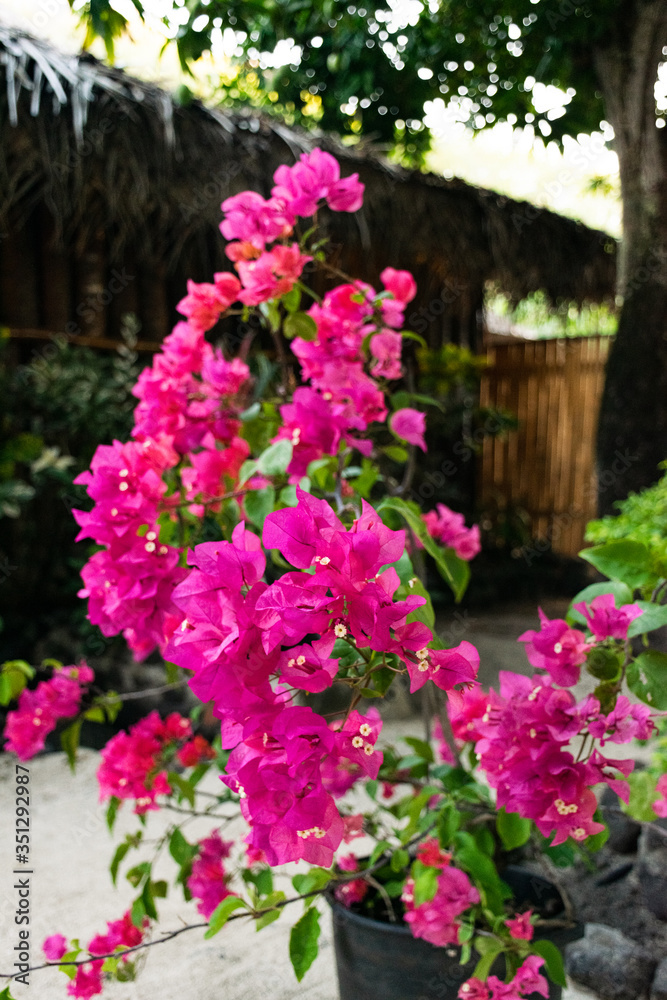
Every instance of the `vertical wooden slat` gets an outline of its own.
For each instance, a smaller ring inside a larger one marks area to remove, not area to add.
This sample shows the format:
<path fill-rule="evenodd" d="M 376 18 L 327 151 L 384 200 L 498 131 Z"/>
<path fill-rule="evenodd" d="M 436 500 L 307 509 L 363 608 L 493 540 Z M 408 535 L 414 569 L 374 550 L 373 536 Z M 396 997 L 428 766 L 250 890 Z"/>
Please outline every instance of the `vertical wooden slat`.
<path fill-rule="evenodd" d="M 530 516 L 532 537 L 549 539 L 553 552 L 573 557 L 582 547 L 586 522 L 596 516 L 595 438 L 609 338 L 589 337 L 535 342 L 528 341 L 494 345 L 489 358 L 491 363 L 484 376 L 482 394 L 483 405 L 511 410 L 520 422 L 518 428 L 502 439 L 486 439 L 483 445 L 479 500 L 483 506 L 499 495 L 508 504 L 522 506 Z"/>

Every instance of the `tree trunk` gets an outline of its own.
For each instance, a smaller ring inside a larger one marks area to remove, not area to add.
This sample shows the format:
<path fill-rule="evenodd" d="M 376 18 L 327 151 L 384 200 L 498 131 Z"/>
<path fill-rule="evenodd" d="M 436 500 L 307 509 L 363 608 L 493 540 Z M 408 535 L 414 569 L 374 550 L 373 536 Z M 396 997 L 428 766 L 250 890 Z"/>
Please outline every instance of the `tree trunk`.
<path fill-rule="evenodd" d="M 667 128 L 656 129 L 654 87 L 663 46 L 667 44 L 667 3 L 663 0 L 633 0 L 622 5 L 613 35 L 602 38 L 593 55 L 603 95 L 607 117 L 615 132 L 615 147 L 619 157 L 623 214 L 623 240 L 619 261 L 618 292 L 623 298 L 618 330 L 608 361 L 598 432 L 598 496 L 600 514 L 612 513 L 614 502 L 655 482 L 661 474 L 657 464 L 667 458 Z"/>

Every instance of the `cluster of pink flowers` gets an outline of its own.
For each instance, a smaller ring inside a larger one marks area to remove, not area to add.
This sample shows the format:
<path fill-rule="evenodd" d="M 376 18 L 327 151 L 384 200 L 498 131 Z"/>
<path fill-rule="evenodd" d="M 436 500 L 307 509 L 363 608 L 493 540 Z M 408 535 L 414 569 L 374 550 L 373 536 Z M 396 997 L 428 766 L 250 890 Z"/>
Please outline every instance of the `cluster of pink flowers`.
<path fill-rule="evenodd" d="M 128 733 L 121 732 L 112 737 L 101 752 L 102 761 L 97 774 L 101 801 L 113 797 L 123 800 L 133 799 L 135 803 L 134 812 L 140 815 L 158 808 L 156 801 L 157 796 L 170 794 L 170 790 L 164 765 L 166 753 L 192 736 L 190 721 L 176 713 L 171 714 L 164 720 L 154 711 L 133 726 Z"/>
<path fill-rule="evenodd" d="M 184 573 L 179 567 L 180 549 L 160 542 L 158 518 L 167 487 L 162 479 L 162 472 L 175 463 L 176 457 L 168 441 L 161 442 L 161 448 L 135 442 L 121 443 L 116 441 L 110 446 L 99 446 L 95 453 L 90 470 L 79 475 L 75 481 L 86 485 L 95 504 L 91 512 L 74 510 L 73 514 L 81 528 L 76 540 L 88 537 L 104 547 L 90 558 L 82 570 L 83 587 L 78 596 L 88 598 L 88 617 L 107 637 L 122 632 L 135 655 L 143 658 L 157 645 L 162 645 L 174 611 L 170 592 Z"/>
<path fill-rule="evenodd" d="M 239 470 L 249 453 L 248 443 L 238 436 L 242 391 L 249 378 L 248 367 L 237 359 L 230 362 L 205 342 L 201 314 L 194 315 L 189 323 L 178 323 L 149 368 L 143 371 L 134 392 L 140 401 L 135 412 L 134 441 L 98 447 L 89 470 L 81 474 L 75 482 L 86 485 L 94 506 L 91 512 L 73 511 L 81 530 L 76 539 L 90 538 L 104 548 L 92 557 L 82 571 L 84 588 L 79 595 L 89 599 L 89 618 L 107 636 L 122 632 L 137 658 L 142 658 L 157 646 L 162 649 L 176 621 L 171 596 L 174 587 L 186 574 L 180 563 L 181 549 L 160 541 L 160 519 L 165 513 L 172 518 L 181 494 L 177 490 L 168 497 L 163 475 L 178 468 L 184 496 L 192 501 L 191 510 L 201 515 L 206 504 L 237 483 Z"/>
<path fill-rule="evenodd" d="M 454 512 L 442 503 L 438 503 L 435 510 L 428 511 L 423 516 L 429 535 L 444 546 L 452 548 L 460 558 L 469 561 L 480 552 L 481 546 L 479 526 L 475 525 L 471 528 L 467 528 L 462 514 Z"/>
<path fill-rule="evenodd" d="M 279 166 L 274 175 L 275 185 L 268 200 L 253 191 L 245 191 L 224 201 L 222 207 L 225 216 L 220 226 L 223 236 L 231 242 L 227 248 L 227 256 L 234 261 L 258 259 L 268 243 L 285 239 L 292 234 L 297 217 L 311 217 L 324 200 L 333 211 L 354 212 L 360 208 L 363 200 L 364 185 L 358 181 L 358 173 L 341 180 L 339 165 L 333 156 L 319 149 L 303 154 L 293 167 Z"/>
<path fill-rule="evenodd" d="M 605 782 L 627 802 L 629 791 L 625 777 L 633 770 L 633 760 L 608 759 L 594 746 L 649 738 L 655 728 L 648 705 L 631 704 L 627 697 L 619 695 L 611 712 L 602 713 L 599 701 L 591 695 L 577 702 L 571 692 L 553 682 L 570 685 L 578 682 L 580 666 L 597 641 L 625 640 L 629 623 L 642 611 L 632 604 L 615 610 L 612 596 L 609 601 L 596 598 L 589 609 L 584 604 L 578 607 L 595 630 L 591 639 L 562 620 L 549 621 L 541 612 L 541 630 L 527 632 L 522 637 L 531 664 L 549 673 L 529 677 L 508 672 L 500 673 L 500 693 L 475 690 L 453 696 L 450 712 L 454 734 L 461 741 L 474 741 L 480 765 L 497 794 L 498 805 L 533 820 L 545 836 L 555 833 L 553 844 L 563 843 L 570 836 L 580 841 L 604 828 L 593 818 L 598 805 L 592 786 Z"/>
<path fill-rule="evenodd" d="M 137 947 L 143 940 L 150 921 L 145 917 L 142 928 L 135 927 L 128 910 L 120 920 L 107 922 L 107 933 L 95 935 L 89 943 L 87 949 L 93 960 L 84 964 L 77 966 L 75 976 L 68 985 L 67 990 L 68 995 L 79 1000 L 87 1000 L 103 991 L 103 971 L 104 959 L 93 957 L 113 954 L 116 950 Z M 43 951 L 48 962 L 60 962 L 68 950 L 68 941 L 61 933 L 48 937 L 43 943 Z M 127 961 L 127 957 L 123 955 L 123 961 Z"/>
<path fill-rule="evenodd" d="M 337 886 L 334 891 L 335 899 L 343 905 L 348 908 L 362 901 L 368 893 L 369 887 L 368 881 L 361 877 L 343 883 Z M 359 870 L 359 862 L 355 855 L 351 853 L 337 857 L 337 866 L 343 872 L 355 872 Z"/>
<path fill-rule="evenodd" d="M 262 537 L 265 549 L 276 549 L 295 568 L 269 586 L 262 580 L 266 562 L 260 539 L 239 523 L 230 542 L 202 543 L 189 554 L 190 574 L 174 591 L 174 600 L 184 616 L 166 651 L 170 660 L 193 672 L 192 689 L 203 702 L 211 701 L 222 724 L 222 746 L 232 749 L 223 781 L 241 796 L 241 808 L 251 826 L 250 845 L 263 851 L 270 865 L 302 858 L 328 867 L 344 833 L 344 824 L 333 799 L 361 774 L 375 778 L 382 758 L 375 745 L 381 726 L 378 714 L 351 711 L 344 722 L 329 723 L 310 708 L 291 704 L 294 690 L 320 691 L 333 684 L 339 661 L 333 654 L 337 639 L 357 647 L 396 653 L 419 680 L 431 676 L 443 687 L 474 682 L 476 666 L 455 651 L 431 651 L 432 631 L 421 622 L 407 623 L 407 616 L 425 601 L 414 594 L 399 602 L 393 599 L 400 582 L 394 568 L 382 569 L 399 559 L 404 550 L 405 532 L 388 530 L 372 507 L 364 503 L 362 514 L 348 531 L 327 503 L 297 489 L 298 504 L 267 516 Z"/>
<path fill-rule="evenodd" d="M 326 294 L 322 303 L 315 303 L 307 313 L 316 324 L 316 336 L 311 341 L 296 337 L 291 346 L 302 367 L 302 376 L 310 384 L 295 391 L 292 403 L 281 407 L 282 426 L 276 439 L 289 439 L 293 445 L 293 458 L 288 470 L 295 483 L 304 475 L 310 462 L 325 455 L 336 455 L 341 440 L 369 455 L 373 445 L 364 435 L 372 421 L 385 421 L 387 414 L 384 392 L 377 379 L 394 380 L 401 376 L 402 336 L 397 330 L 402 324 L 405 306 L 417 294 L 414 280 L 408 272 L 387 268 L 380 274 L 385 291 L 380 297 L 371 286 L 361 282 L 340 285 Z M 415 427 L 411 425 L 405 436 L 413 443 L 418 442 L 423 448 L 423 415 L 413 410 L 398 411 L 421 418 L 421 435 L 415 436 Z M 366 342 L 370 357 L 370 372 L 366 371 Z M 395 413 L 392 421 L 398 418 L 400 431 L 401 417 Z"/>
<path fill-rule="evenodd" d="M 49 680 L 40 682 L 34 690 L 24 689 L 19 696 L 17 709 L 8 712 L 5 729 L 5 750 L 16 753 L 20 761 L 28 760 L 44 748 L 46 738 L 55 728 L 59 720 L 76 716 L 79 710 L 84 687 L 94 680 L 93 670 L 83 662 L 77 666 L 67 666 L 55 669 L 53 675 Z"/>
<path fill-rule="evenodd" d="M 214 831 L 211 835 L 199 842 L 197 855 L 193 861 L 191 873 L 187 880 L 187 886 L 191 894 L 197 901 L 197 911 L 208 919 L 222 900 L 232 894 L 227 885 L 228 877 L 225 872 L 223 862 L 229 855 L 233 846 L 233 841 L 223 841 L 218 831 Z"/>
<path fill-rule="evenodd" d="M 485 983 L 474 977 L 463 983 L 458 992 L 459 1000 L 520 1000 L 537 992 L 545 998 L 549 998 L 549 989 L 547 980 L 539 971 L 545 962 L 541 956 L 531 955 L 525 959 L 509 983 L 504 982 L 494 975 L 489 975 Z"/>
<path fill-rule="evenodd" d="M 658 780 L 656 789 L 660 798 L 653 803 L 652 807 L 657 816 L 663 818 L 667 818 L 667 774 L 663 774 Z"/>
<path fill-rule="evenodd" d="M 436 893 L 431 900 L 415 905 L 415 884 L 413 879 L 407 879 L 401 898 L 405 907 L 405 920 L 409 925 L 413 936 L 424 939 L 437 946 L 459 943 L 460 922 L 456 919 L 462 913 L 481 900 L 479 894 L 464 872 L 451 865 L 451 856 L 439 848 L 438 842 L 434 839 L 423 845 L 417 857 L 421 863 L 439 870 Z"/>

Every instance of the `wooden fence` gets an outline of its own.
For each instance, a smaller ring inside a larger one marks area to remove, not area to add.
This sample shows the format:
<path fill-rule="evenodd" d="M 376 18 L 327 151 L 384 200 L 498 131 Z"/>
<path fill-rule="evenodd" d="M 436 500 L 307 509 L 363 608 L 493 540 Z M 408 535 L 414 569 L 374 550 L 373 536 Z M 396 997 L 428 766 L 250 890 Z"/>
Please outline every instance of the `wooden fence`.
<path fill-rule="evenodd" d="M 522 508 L 529 515 L 531 535 L 560 555 L 574 556 L 582 548 L 585 525 L 596 513 L 595 437 L 606 361 L 611 341 L 609 337 L 584 337 L 535 341 L 514 341 L 504 344 L 493 343 L 488 350 L 489 367 L 482 380 L 481 405 L 511 411 L 519 420 L 519 428 L 499 438 L 486 437 L 483 444 L 479 498 L 484 507 L 501 503 Z"/>

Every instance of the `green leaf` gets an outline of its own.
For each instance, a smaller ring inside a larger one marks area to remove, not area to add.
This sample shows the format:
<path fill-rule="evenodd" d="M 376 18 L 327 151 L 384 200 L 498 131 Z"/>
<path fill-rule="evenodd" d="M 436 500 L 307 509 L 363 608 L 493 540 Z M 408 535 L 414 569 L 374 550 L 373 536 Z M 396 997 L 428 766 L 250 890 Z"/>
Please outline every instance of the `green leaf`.
<path fill-rule="evenodd" d="M 167 774 L 167 779 L 171 788 L 177 789 L 181 796 L 189 803 L 191 807 L 194 807 L 195 797 L 195 792 L 193 787 L 188 780 L 184 779 L 182 776 L 175 772 L 169 771 Z"/>
<path fill-rule="evenodd" d="M 460 814 L 456 807 L 449 801 L 441 811 L 438 823 L 438 835 L 440 846 L 444 849 L 448 849 L 460 823 Z"/>
<path fill-rule="evenodd" d="M 631 790 L 628 804 L 621 803 L 622 810 L 628 815 L 639 822 L 655 822 L 656 816 L 652 804 L 658 800 L 658 794 L 656 788 L 656 779 L 646 770 L 636 771 L 631 772 L 627 779 Z"/>
<path fill-rule="evenodd" d="M 7 986 L 0 994 L 0 1000 L 14 1000 L 10 993 L 9 986 Z"/>
<path fill-rule="evenodd" d="M 313 319 L 304 312 L 294 312 L 286 317 L 283 326 L 283 332 L 286 339 L 291 340 L 298 337 L 306 341 L 312 341 L 316 339 L 317 335 L 317 325 Z"/>
<path fill-rule="evenodd" d="M 503 950 L 503 946 L 502 942 L 495 938 L 485 938 L 477 936 L 474 941 L 474 946 L 476 950 L 481 956 L 475 968 L 473 975 L 483 981 L 487 978 L 494 962 L 498 956 Z"/>
<path fill-rule="evenodd" d="M 431 763 L 434 763 L 434 755 L 432 747 L 425 741 L 414 737 L 405 737 L 404 742 L 411 746 L 418 756 Z"/>
<path fill-rule="evenodd" d="M 276 333 L 280 327 L 281 318 L 279 309 L 275 300 L 271 300 L 259 304 L 260 313 L 267 319 L 271 332 Z"/>
<path fill-rule="evenodd" d="M 369 861 L 369 866 L 372 867 L 379 859 L 383 854 L 391 849 L 391 844 L 386 840 L 381 840 L 376 845 L 371 854 Z"/>
<path fill-rule="evenodd" d="M 567 986 L 562 956 L 558 948 L 553 942 L 546 940 L 532 941 L 530 945 L 531 951 L 539 955 L 544 958 L 546 970 L 549 977 L 554 983 L 563 987 Z"/>
<path fill-rule="evenodd" d="M 416 907 L 425 902 L 431 901 L 435 896 L 437 891 L 438 885 L 437 881 L 439 870 L 429 866 L 424 865 L 420 862 L 415 862 L 413 867 L 414 889 L 414 902 Z"/>
<path fill-rule="evenodd" d="M 75 771 L 76 755 L 79 745 L 82 720 L 78 719 L 61 733 L 60 740 L 62 750 L 66 753 L 70 768 L 73 772 Z"/>
<path fill-rule="evenodd" d="M 293 447 L 291 441 L 285 439 L 281 439 L 268 447 L 257 459 L 257 471 L 267 476 L 272 476 L 279 475 L 284 473 L 292 458 Z"/>
<path fill-rule="evenodd" d="M 257 931 L 277 920 L 282 914 L 284 907 L 281 907 L 263 914 L 256 919 L 255 924 Z M 262 908 L 274 906 L 286 899 L 285 893 L 281 891 L 276 891 L 269 894 L 262 902 Z"/>
<path fill-rule="evenodd" d="M 310 907 L 303 915 L 297 923 L 293 926 L 290 937 L 290 958 L 297 980 L 301 981 L 317 956 L 318 952 L 318 942 L 320 933 L 319 914 L 316 908 Z"/>
<path fill-rule="evenodd" d="M 179 866 L 186 864 L 194 858 L 198 852 L 197 846 L 188 842 L 179 828 L 175 828 L 172 833 L 169 842 L 169 851 L 172 857 Z"/>
<path fill-rule="evenodd" d="M 213 912 L 209 920 L 209 926 L 204 935 L 205 940 L 211 938 L 220 931 L 234 911 L 241 908 L 247 908 L 247 904 L 239 897 L 234 895 L 229 895 L 219 904 Z"/>
<path fill-rule="evenodd" d="M 631 638 L 648 632 L 661 627 L 667 624 L 667 605 L 658 605 L 649 601 L 636 601 L 637 605 L 642 609 L 642 615 L 632 621 L 628 629 L 628 637 Z"/>
<path fill-rule="evenodd" d="M 655 574 L 650 571 L 650 554 L 646 545 L 637 541 L 626 539 L 611 542 L 583 550 L 578 554 L 584 559 L 590 563 L 603 574 L 611 579 L 620 581 L 632 588 L 642 586 L 655 578 Z"/>
<path fill-rule="evenodd" d="M 406 330 L 401 331 L 401 336 L 405 339 L 413 340 L 419 343 L 422 347 L 426 348 L 427 344 L 424 338 L 418 334 L 412 331 Z"/>
<path fill-rule="evenodd" d="M 510 894 L 508 889 L 501 881 L 493 861 L 487 854 L 481 851 L 471 835 L 460 831 L 455 836 L 455 856 L 456 864 L 472 876 L 479 886 L 484 889 L 488 904 L 493 910 L 500 910 L 502 906 L 502 900 Z"/>
<path fill-rule="evenodd" d="M 574 605 L 582 602 L 589 605 L 594 598 L 603 594 L 610 593 L 614 595 L 617 607 L 632 601 L 632 592 L 626 584 L 611 580 L 611 581 L 593 584 L 580 591 L 571 601 L 566 617 L 568 621 L 585 626 L 587 622 L 582 613 L 574 609 Z"/>
<path fill-rule="evenodd" d="M 406 869 L 410 863 L 410 856 L 407 850 L 401 848 L 394 852 L 391 858 L 390 863 L 391 870 L 396 873 L 399 873 Z"/>
<path fill-rule="evenodd" d="M 280 491 L 279 498 L 279 502 L 286 507 L 295 507 L 298 503 L 298 499 L 296 495 L 296 484 L 291 484 L 286 486 Z"/>
<path fill-rule="evenodd" d="M 109 803 L 106 814 L 106 822 L 110 832 L 113 830 L 118 808 L 120 804 L 120 800 L 116 797 L 112 796 Z"/>
<path fill-rule="evenodd" d="M 131 845 L 127 840 L 117 847 L 110 865 L 110 872 L 113 884 L 115 885 L 117 877 L 119 865 L 130 849 Z"/>
<path fill-rule="evenodd" d="M 449 585 L 453 592 L 457 602 L 461 599 L 467 586 L 470 575 L 468 563 L 458 557 L 452 549 L 440 546 L 429 535 L 417 505 L 395 497 L 387 497 L 378 505 L 377 512 L 382 516 L 384 511 L 393 511 L 401 515 L 414 533 L 418 537 L 428 554 L 432 556 L 440 573 Z"/>
<path fill-rule="evenodd" d="M 586 670 L 594 677 L 603 681 L 614 681 L 620 676 L 624 657 L 622 652 L 617 649 L 598 645 L 591 650 L 586 659 Z"/>
<path fill-rule="evenodd" d="M 292 883 L 296 892 L 302 895 L 320 890 L 324 888 L 332 878 L 332 872 L 327 869 L 318 867 L 310 869 L 307 873 L 295 875 L 292 879 Z"/>
<path fill-rule="evenodd" d="M 150 878 L 151 870 L 151 866 L 150 862 L 144 861 L 135 866 L 127 872 L 125 877 L 134 888 L 138 887 L 146 878 Z"/>
<path fill-rule="evenodd" d="M 647 650 L 636 657 L 627 667 L 627 682 L 630 689 L 636 696 L 654 708 L 660 710 L 667 710 L 667 654 L 656 650 Z"/>
<path fill-rule="evenodd" d="M 0 705 L 7 706 L 13 699 L 12 685 L 9 678 L 6 674 L 0 674 Z"/>
<path fill-rule="evenodd" d="M 153 897 L 158 898 L 166 898 L 168 890 L 168 883 L 164 880 L 158 880 L 151 883 L 151 889 Z"/>
<path fill-rule="evenodd" d="M 298 311 L 301 300 L 301 290 L 296 284 L 289 292 L 282 296 L 281 301 L 283 305 L 288 313 L 294 313 Z"/>
<path fill-rule="evenodd" d="M 132 904 L 130 912 L 132 922 L 134 926 L 140 929 L 143 927 L 143 921 L 146 914 L 143 898 L 140 895 Z"/>
<path fill-rule="evenodd" d="M 275 504 L 275 490 L 273 486 L 269 486 L 260 490 L 252 491 L 246 494 L 244 501 L 244 508 L 247 515 L 251 522 L 261 529 L 268 514 L 272 512 Z"/>
<path fill-rule="evenodd" d="M 350 483 L 359 495 L 365 499 L 369 498 L 372 489 L 379 476 L 379 471 L 374 462 L 367 458 L 362 458 L 362 473 L 356 478 L 350 480 Z"/>
<path fill-rule="evenodd" d="M 0 705 L 8 705 L 12 700 L 16 699 L 26 686 L 27 681 L 34 677 L 35 671 L 26 661 L 20 660 L 3 662 L 0 677 Z"/>
<path fill-rule="evenodd" d="M 496 828 L 505 849 L 510 850 L 520 847 L 527 842 L 530 836 L 531 828 L 531 822 L 512 812 L 508 813 L 503 807 L 496 816 Z"/>
<path fill-rule="evenodd" d="M 406 462 L 408 458 L 408 453 L 405 448 L 395 445 L 385 446 L 382 450 L 384 454 L 393 461 L 397 463 L 402 464 Z"/>
<path fill-rule="evenodd" d="M 575 862 L 575 853 L 571 845 L 565 843 L 554 846 L 545 846 L 542 848 L 543 852 L 556 866 L 561 868 L 570 867 Z"/>
<path fill-rule="evenodd" d="M 64 973 L 69 979 L 74 979 L 76 976 L 76 967 L 73 965 L 68 965 L 67 962 L 75 962 L 81 953 L 81 948 L 78 946 L 79 942 L 75 939 L 72 943 L 72 949 L 64 954 L 61 959 L 58 967 L 59 971 Z"/>
<path fill-rule="evenodd" d="M 94 705 L 84 713 L 84 717 L 86 720 L 98 723 L 102 723 L 106 722 L 106 714 L 102 707 L 98 705 Z"/>

